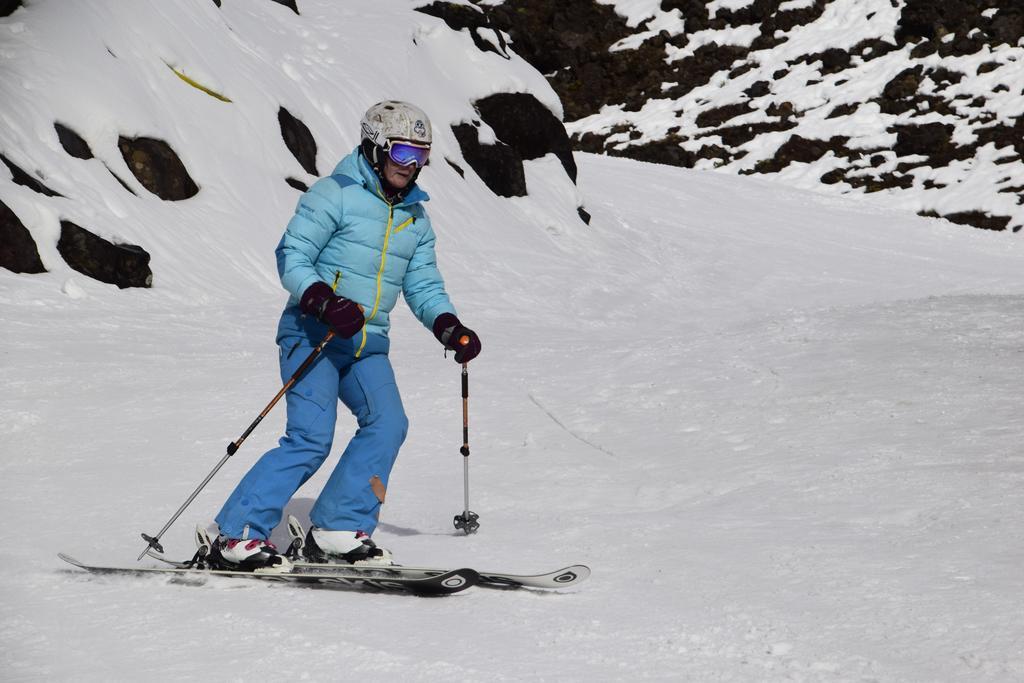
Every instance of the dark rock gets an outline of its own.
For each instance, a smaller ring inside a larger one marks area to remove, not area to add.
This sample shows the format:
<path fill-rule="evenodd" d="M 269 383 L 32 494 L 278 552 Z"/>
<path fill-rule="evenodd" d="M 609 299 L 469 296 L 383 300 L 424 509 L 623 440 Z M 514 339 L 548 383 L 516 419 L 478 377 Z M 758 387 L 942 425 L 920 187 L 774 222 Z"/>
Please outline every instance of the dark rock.
<path fill-rule="evenodd" d="M 561 121 L 531 94 L 517 93 L 498 93 L 473 103 L 481 117 L 494 131 L 499 140 L 513 148 L 523 160 L 540 158 L 549 153 L 555 154 L 562 164 L 570 178 L 575 182 L 577 174 L 577 169 L 572 153 L 572 145 Z"/>
<path fill-rule="evenodd" d="M 784 11 L 778 11 L 779 2 L 775 0 L 756 0 L 751 4 L 731 12 L 719 9 L 717 16 L 733 20 L 738 19 L 744 23 L 760 23 L 760 36 L 755 39 L 750 47 L 750 51 L 770 49 L 788 40 L 787 33 L 798 26 L 806 25 L 820 18 L 826 7 L 832 0 L 816 0 L 811 6 Z"/>
<path fill-rule="evenodd" d="M 584 152 L 599 154 L 604 152 L 604 142 L 608 136 L 588 131 L 581 135 L 573 135 L 571 139 L 575 149 Z"/>
<path fill-rule="evenodd" d="M 769 116 L 778 117 L 784 120 L 792 118 L 795 115 L 796 111 L 793 104 L 787 101 L 781 102 L 773 102 L 766 108 L 765 113 Z"/>
<path fill-rule="evenodd" d="M 820 181 L 825 184 L 832 184 L 843 182 L 855 188 L 862 188 L 866 192 L 871 193 L 895 188 L 902 189 L 910 189 L 913 185 L 913 177 L 891 173 L 884 173 L 876 176 L 870 175 L 848 175 L 852 169 L 836 168 L 821 176 Z"/>
<path fill-rule="evenodd" d="M 797 123 L 792 118 L 771 122 L 755 123 L 736 126 L 728 126 L 716 129 L 700 136 L 717 135 L 722 138 L 723 143 L 731 147 L 737 147 L 746 143 L 763 133 L 784 131 L 796 127 Z"/>
<path fill-rule="evenodd" d="M 1010 147 L 1016 152 L 1018 160 L 1024 156 L 1024 114 L 1013 119 L 1011 124 L 1000 121 L 993 124 L 977 130 L 977 145 L 982 146 L 991 143 L 998 149 Z"/>
<path fill-rule="evenodd" d="M 41 273 L 46 271 L 41 262 L 36 245 L 30 233 L 14 212 L 0 200 L 0 267 L 19 273 Z"/>
<path fill-rule="evenodd" d="M 942 67 L 938 67 L 930 69 L 925 72 L 927 77 L 937 85 L 944 87 L 961 82 L 964 77 L 962 72 L 955 71 Z"/>
<path fill-rule="evenodd" d="M 696 159 L 717 159 L 726 162 L 744 157 L 747 152 L 743 151 L 735 153 L 719 145 L 703 145 L 696 153 Z"/>
<path fill-rule="evenodd" d="M 923 67 L 916 66 L 902 71 L 890 80 L 883 88 L 883 97 L 888 100 L 898 100 L 910 98 L 916 94 L 920 86 L 923 72 Z"/>
<path fill-rule="evenodd" d="M 723 28 L 762 23 L 771 18 L 777 8 L 772 3 L 761 0 L 755 0 L 752 4 L 736 9 L 730 9 L 726 7 L 719 7 L 716 12 L 715 19 L 710 21 L 714 23 L 720 22 Z"/>
<path fill-rule="evenodd" d="M 857 103 L 848 103 L 835 106 L 826 118 L 835 118 L 852 114 L 856 112 L 859 106 Z"/>
<path fill-rule="evenodd" d="M 494 26 L 489 15 L 472 5 L 458 5 L 447 2 L 438 1 L 426 6 L 415 8 L 419 12 L 442 19 L 452 29 L 458 31 L 466 30 L 470 35 L 476 47 L 483 52 L 492 52 L 509 60 L 508 48 L 503 33 Z M 486 34 L 490 39 L 483 38 Z"/>
<path fill-rule="evenodd" d="M 94 279 L 123 288 L 133 287 L 151 287 L 153 276 L 149 266 L 150 255 L 138 245 L 114 244 L 65 219 L 61 224 L 61 235 L 56 248 L 71 268 Z"/>
<path fill-rule="evenodd" d="M 959 225 L 967 225 L 987 230 L 1002 231 L 1006 229 L 1011 217 L 995 215 L 979 211 L 956 212 L 947 214 L 940 214 L 934 211 L 922 211 L 917 214 L 926 217 L 934 217 L 943 218 Z M 1015 228 L 1015 232 L 1020 228 Z"/>
<path fill-rule="evenodd" d="M 729 72 L 729 79 L 735 79 L 750 71 L 754 69 L 756 65 L 749 62 L 744 62 L 743 64 Z"/>
<path fill-rule="evenodd" d="M 798 135 L 792 135 L 786 142 L 779 147 L 772 159 L 766 159 L 759 162 L 754 166 L 754 171 L 758 173 L 773 173 L 781 170 L 792 163 L 813 163 L 831 151 L 837 156 L 844 157 L 850 157 L 852 153 L 846 146 L 849 138 L 841 136 L 835 136 L 828 140 L 808 139 Z"/>
<path fill-rule="evenodd" d="M 148 191 L 165 200 L 174 201 L 187 199 L 198 193 L 199 189 L 191 178 L 180 159 L 170 146 L 164 141 L 148 137 L 130 138 L 120 136 L 118 145 L 125 162 L 137 179 Z"/>
<path fill-rule="evenodd" d="M 451 127 L 460 146 L 465 160 L 492 192 L 502 197 L 527 196 L 524 167 L 521 158 L 514 148 L 501 142 L 493 145 L 484 145 L 480 143 L 477 128 L 470 124 L 459 124 Z"/>
<path fill-rule="evenodd" d="M 900 13 L 896 34 L 897 43 L 903 44 L 924 40 L 913 49 L 912 56 L 921 57 L 937 52 L 941 56 L 959 56 L 977 53 L 984 44 L 994 47 L 1002 44 L 1015 45 L 1024 35 L 1024 7 L 1012 0 L 944 0 L 938 3 L 931 0 L 908 0 Z M 991 17 L 983 16 L 983 12 L 993 9 L 997 10 Z M 947 41 L 942 39 L 952 34 L 955 39 Z"/>
<path fill-rule="evenodd" d="M 296 118 L 284 107 L 280 107 L 278 114 L 278 119 L 282 137 L 287 147 L 306 172 L 315 176 L 319 175 L 317 170 L 316 163 L 317 146 L 312 134 L 307 126 L 300 120 Z"/>
<path fill-rule="evenodd" d="M 12 162 L 5 156 L 0 153 L 0 162 L 7 166 L 12 175 L 12 179 L 16 184 L 21 185 L 46 196 L 53 197 L 63 197 L 63 195 L 52 190 Z"/>
<path fill-rule="evenodd" d="M 896 44 L 886 41 L 878 39 L 867 39 L 857 44 L 850 49 L 850 56 L 858 56 L 865 62 L 881 57 L 899 48 Z"/>
<path fill-rule="evenodd" d="M 753 111 L 753 108 L 749 102 L 738 102 L 724 105 L 705 110 L 698 114 L 695 121 L 697 126 L 701 128 L 716 127 L 721 125 L 731 119 Z"/>
<path fill-rule="evenodd" d="M 961 0 L 945 0 L 940 3 L 929 0 L 907 0 L 897 24 L 896 39 L 902 42 L 911 42 L 917 39 L 933 40 L 966 28 L 968 4 L 978 4 L 976 0 L 965 2 Z"/>
<path fill-rule="evenodd" d="M 849 67 L 851 62 L 851 54 L 839 48 L 829 48 L 822 52 L 805 55 L 794 61 L 790 64 L 805 63 L 812 64 L 820 61 L 822 65 L 819 71 L 824 75 L 837 73 Z"/>
<path fill-rule="evenodd" d="M 636 110 L 653 94 L 661 94 L 661 82 L 675 80 L 675 74 L 665 73 L 665 35 L 656 36 L 635 49 L 612 53 L 608 50 L 615 42 L 636 32 L 611 7 L 588 0 L 566 0 L 559 2 L 544 0 L 520 0 L 516 2 L 482 7 L 487 17 L 479 21 L 473 10 L 445 10 L 444 18 L 450 25 L 475 27 L 507 32 L 512 39 L 512 49 L 547 77 L 562 101 L 567 120 L 574 120 L 598 111 L 604 104 L 621 103 L 629 110 Z M 437 15 L 442 4 L 434 2 L 426 8 Z"/>
<path fill-rule="evenodd" d="M 797 27 L 809 24 L 820 18 L 827 7 L 834 0 L 817 0 L 809 7 L 803 7 L 782 12 L 774 12 L 778 3 L 771 0 L 755 0 L 755 4 L 759 4 L 763 7 L 761 11 L 765 16 L 761 29 L 763 35 L 772 35 L 777 31 L 788 32 Z"/>
<path fill-rule="evenodd" d="M 663 139 L 629 147 L 625 150 L 613 148 L 607 151 L 611 156 L 623 156 L 651 163 L 657 163 L 685 167 L 693 167 L 698 159 L 695 153 L 685 149 L 680 146 L 684 140 L 676 135 L 668 135 Z"/>
<path fill-rule="evenodd" d="M 456 171 L 461 178 L 465 178 L 465 172 L 463 168 L 459 165 L 450 159 L 445 156 L 445 160 L 448 165 Z"/>
<path fill-rule="evenodd" d="M 471 5 L 458 5 L 450 2 L 437 1 L 414 9 L 419 12 L 442 19 L 448 27 L 456 31 L 490 26 L 490 17 L 481 9 Z"/>
<path fill-rule="evenodd" d="M 272 0 L 275 2 L 291 9 L 296 15 L 300 14 L 296 4 L 296 0 Z"/>
<path fill-rule="evenodd" d="M 302 192 L 308 191 L 309 187 L 303 182 L 299 180 L 292 177 L 288 177 L 284 180 L 288 185 Z"/>
<path fill-rule="evenodd" d="M 757 98 L 768 94 L 771 92 L 770 83 L 764 80 L 757 81 L 743 92 L 750 98 Z"/>
<path fill-rule="evenodd" d="M 582 206 L 577 207 L 577 212 L 582 221 L 587 225 L 589 225 L 592 217 L 590 213 L 585 210 Z"/>
<path fill-rule="evenodd" d="M 85 160 L 92 159 L 93 155 L 90 148 L 84 139 L 80 137 L 77 133 L 62 124 L 55 122 L 54 127 L 57 133 L 59 141 L 66 152 L 73 157 Z"/>
<path fill-rule="evenodd" d="M 700 86 L 707 84 L 716 73 L 728 69 L 732 63 L 747 56 L 748 52 L 747 48 L 730 45 L 720 46 L 715 43 L 710 43 L 701 46 L 695 50 L 693 55 L 678 61 L 673 64 L 674 71 L 670 77 L 664 80 L 675 80 L 677 84 L 664 92 L 663 96 L 673 98 L 679 97 Z"/>
<path fill-rule="evenodd" d="M 1003 2 L 997 13 L 989 20 L 988 34 L 991 38 L 988 44 L 998 44 L 1019 45 L 1024 35 L 1024 9 L 1019 2 L 1012 5 Z"/>
<path fill-rule="evenodd" d="M 951 141 L 954 125 L 938 123 L 929 123 L 917 125 L 900 125 L 892 126 L 888 131 L 897 133 L 897 140 L 893 150 L 898 156 L 923 155 L 931 157 L 949 152 L 952 147 Z"/>
<path fill-rule="evenodd" d="M 17 8 L 22 6 L 22 0 L 0 0 L 0 17 L 5 17 L 11 15 Z"/>
<path fill-rule="evenodd" d="M 668 12 L 675 10 L 679 10 L 686 23 L 687 31 L 692 33 L 710 28 L 710 15 L 708 11 L 704 0 L 662 0 L 660 6 L 663 11 Z"/>
<path fill-rule="evenodd" d="M 108 172 L 111 174 L 124 189 L 133 195 L 138 196 L 136 192 L 119 176 L 115 173 L 108 166 L 107 168 Z"/>
<path fill-rule="evenodd" d="M 923 76 L 923 67 L 916 66 L 902 71 L 891 79 L 884 87 L 881 97 L 876 99 L 883 113 L 890 114 L 897 114 L 916 109 L 916 98 Z"/>

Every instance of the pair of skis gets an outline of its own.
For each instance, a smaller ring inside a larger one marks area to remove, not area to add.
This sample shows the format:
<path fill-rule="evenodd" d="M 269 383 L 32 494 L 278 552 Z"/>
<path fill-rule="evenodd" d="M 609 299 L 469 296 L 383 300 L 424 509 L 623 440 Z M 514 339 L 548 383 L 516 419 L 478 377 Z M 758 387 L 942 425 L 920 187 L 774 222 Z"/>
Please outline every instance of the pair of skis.
<path fill-rule="evenodd" d="M 290 572 L 259 571 L 251 572 L 209 569 L 205 561 L 212 546 L 209 536 L 203 527 L 196 527 L 197 552 L 190 562 L 174 562 L 150 551 L 148 555 L 165 563 L 164 567 L 112 567 L 86 564 L 64 554 L 58 554 L 61 559 L 81 569 L 101 574 L 167 575 L 195 583 L 204 583 L 208 577 L 228 577 L 300 584 L 312 587 L 352 587 L 404 592 L 424 596 L 451 595 L 476 585 L 492 587 L 555 589 L 573 586 L 589 577 L 590 569 L 583 565 L 574 565 L 551 572 L 527 575 L 476 570 L 468 568 L 449 569 L 400 565 L 359 564 L 355 565 L 310 563 L 295 559 Z M 299 558 L 305 535 L 301 525 L 293 516 L 289 516 L 288 526 L 292 539 L 287 555 Z"/>
<path fill-rule="evenodd" d="M 367 588 L 408 593 L 425 596 L 448 595 L 464 590 L 478 583 L 480 576 L 472 569 L 461 569 L 442 572 L 436 575 L 418 579 L 349 571 L 312 572 L 294 571 L 282 573 L 257 571 L 251 572 L 200 568 L 159 558 L 169 566 L 157 567 L 117 567 L 92 565 L 81 562 L 60 552 L 58 557 L 71 565 L 95 574 L 131 575 L 138 576 L 152 575 L 169 576 L 183 583 L 200 585 L 206 583 L 209 578 L 234 578 L 296 584 L 321 588 Z"/>

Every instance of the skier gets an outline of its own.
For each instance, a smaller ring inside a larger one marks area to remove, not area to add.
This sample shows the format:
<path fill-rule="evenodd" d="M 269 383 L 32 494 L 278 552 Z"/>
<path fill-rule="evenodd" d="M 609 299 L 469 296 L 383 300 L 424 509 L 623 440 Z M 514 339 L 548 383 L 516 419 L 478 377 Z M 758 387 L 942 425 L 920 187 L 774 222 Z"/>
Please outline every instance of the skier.
<path fill-rule="evenodd" d="M 389 359 L 389 315 L 401 292 L 413 313 L 460 363 L 472 360 L 482 351 L 479 337 L 460 322 L 447 294 L 435 258 L 435 235 L 423 204 L 429 197 L 415 184 L 431 153 L 431 124 L 423 111 L 407 102 L 383 101 L 368 108 L 361 121 L 361 144 L 338 164 L 331 176 L 319 180 L 302 196 L 276 250 L 279 276 L 290 296 L 277 330 L 281 376 L 286 381 L 331 329 L 336 335 L 297 383 L 286 394 L 287 426 L 278 446 L 264 454 L 242 479 L 215 518 L 220 530 L 211 558 L 223 568 L 289 570 L 290 564 L 269 541 L 288 501 L 328 457 L 333 441 L 339 399 L 353 413 L 359 426 L 310 512 L 312 526 L 305 540 L 304 553 L 309 560 L 349 563 L 368 561 L 390 563 L 390 555 L 372 541 L 391 470 L 409 426 Z"/>

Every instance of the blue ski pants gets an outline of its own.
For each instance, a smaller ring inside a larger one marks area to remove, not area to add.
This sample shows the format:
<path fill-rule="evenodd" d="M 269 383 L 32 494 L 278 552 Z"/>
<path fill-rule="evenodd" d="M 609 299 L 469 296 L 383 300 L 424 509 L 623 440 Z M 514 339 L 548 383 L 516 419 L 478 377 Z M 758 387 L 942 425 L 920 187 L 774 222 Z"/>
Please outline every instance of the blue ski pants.
<path fill-rule="evenodd" d="M 287 426 L 278 446 L 264 454 L 241 480 L 215 519 L 226 537 L 267 539 L 281 520 L 287 502 L 327 459 L 333 442 L 339 400 L 353 413 L 358 427 L 310 512 L 311 524 L 324 529 L 362 531 L 371 535 L 376 528 L 384 489 L 409 427 L 387 352 L 390 340 L 380 335 L 367 334 L 367 342 L 359 357 L 355 357 L 361 335 L 351 340 L 333 339 L 286 394 Z M 278 334 L 282 383 L 287 381 L 328 331 L 323 325 L 291 309 L 284 312 Z"/>

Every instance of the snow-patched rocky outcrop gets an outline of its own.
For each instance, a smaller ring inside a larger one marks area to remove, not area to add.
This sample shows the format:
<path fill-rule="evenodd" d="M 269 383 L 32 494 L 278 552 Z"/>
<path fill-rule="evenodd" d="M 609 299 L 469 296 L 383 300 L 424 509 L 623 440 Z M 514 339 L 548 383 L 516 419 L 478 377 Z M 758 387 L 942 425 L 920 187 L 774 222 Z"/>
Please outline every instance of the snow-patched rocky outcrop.
<path fill-rule="evenodd" d="M 557 3 L 524 0 L 513 3 L 430 3 L 421 10 L 445 18 L 450 27 L 470 32 L 480 49 L 517 52 L 544 73 L 561 98 L 576 149 L 683 166 L 746 174 L 778 174 L 784 181 L 803 187 L 828 186 L 839 192 L 871 193 L 890 204 L 982 228 L 1021 230 L 1024 219 L 1024 8 L 1018 0 L 569 0 Z"/>

